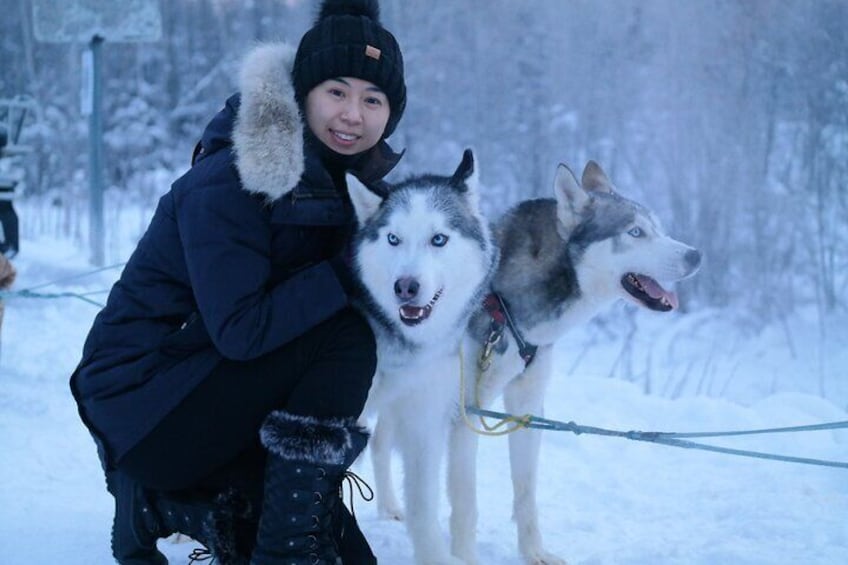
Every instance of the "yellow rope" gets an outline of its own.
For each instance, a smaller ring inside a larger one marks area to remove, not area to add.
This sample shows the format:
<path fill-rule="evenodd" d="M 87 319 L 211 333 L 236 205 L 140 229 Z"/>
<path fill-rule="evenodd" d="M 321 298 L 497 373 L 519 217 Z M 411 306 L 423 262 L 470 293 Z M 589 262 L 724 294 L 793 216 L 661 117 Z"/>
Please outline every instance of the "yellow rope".
<path fill-rule="evenodd" d="M 508 434 L 527 427 L 530 422 L 531 415 L 528 414 L 520 417 L 516 416 L 511 416 L 501 419 L 494 425 L 488 423 L 483 416 L 479 417 L 483 430 L 476 427 L 470 420 L 466 409 L 465 394 L 466 388 L 465 384 L 464 363 L 464 358 L 462 344 L 460 342 L 459 351 L 460 375 L 460 411 L 465 425 L 472 431 L 480 435 L 489 436 L 499 436 Z M 482 373 L 480 370 L 475 381 L 475 406 L 480 407 L 479 396 L 479 389 Z M 513 424 L 511 428 L 500 429 L 511 424 Z"/>

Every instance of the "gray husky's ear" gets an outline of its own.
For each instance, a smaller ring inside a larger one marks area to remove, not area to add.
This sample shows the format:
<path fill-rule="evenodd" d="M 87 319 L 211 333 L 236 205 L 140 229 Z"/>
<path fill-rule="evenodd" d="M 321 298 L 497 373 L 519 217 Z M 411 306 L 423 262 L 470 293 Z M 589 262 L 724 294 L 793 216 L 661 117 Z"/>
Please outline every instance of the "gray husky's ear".
<path fill-rule="evenodd" d="M 594 160 L 589 160 L 585 167 L 582 176 L 582 185 L 584 189 L 588 191 L 605 192 L 611 193 L 615 191 L 611 182 L 606 175 L 601 167 Z"/>
<path fill-rule="evenodd" d="M 454 173 L 452 177 L 453 183 L 462 191 L 467 192 L 466 196 L 473 210 L 479 209 L 479 173 L 473 150 L 469 148 L 464 150 L 462 160 Z"/>
<path fill-rule="evenodd" d="M 363 224 L 376 213 L 382 203 L 382 198 L 369 189 L 355 176 L 351 174 L 347 174 L 346 179 L 348 190 L 359 224 Z"/>
<path fill-rule="evenodd" d="M 565 164 L 559 164 L 556 172 L 554 193 L 557 205 L 558 228 L 561 236 L 567 240 L 572 230 L 581 220 L 581 214 L 590 201 L 590 197 L 578 182 L 573 172 Z"/>

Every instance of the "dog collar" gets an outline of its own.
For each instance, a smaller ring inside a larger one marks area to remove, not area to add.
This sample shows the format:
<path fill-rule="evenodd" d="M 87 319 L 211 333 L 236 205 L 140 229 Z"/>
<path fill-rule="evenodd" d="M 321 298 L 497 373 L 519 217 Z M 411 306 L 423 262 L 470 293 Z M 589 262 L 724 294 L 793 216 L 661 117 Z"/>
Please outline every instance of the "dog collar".
<path fill-rule="evenodd" d="M 480 361 L 480 365 L 483 370 L 487 369 L 493 346 L 500 340 L 505 327 L 509 329 L 518 347 L 518 352 L 525 364 L 525 368 L 531 364 L 535 357 L 538 347 L 526 341 L 515 323 L 503 298 L 498 293 L 489 293 L 484 299 L 483 305 L 491 320 L 490 327 Z"/>

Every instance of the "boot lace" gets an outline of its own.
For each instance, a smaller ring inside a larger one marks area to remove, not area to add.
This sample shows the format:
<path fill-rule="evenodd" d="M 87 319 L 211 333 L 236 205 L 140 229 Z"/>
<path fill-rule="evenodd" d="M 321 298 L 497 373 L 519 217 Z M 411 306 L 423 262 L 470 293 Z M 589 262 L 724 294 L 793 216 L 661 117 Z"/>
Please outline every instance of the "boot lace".
<path fill-rule="evenodd" d="M 195 548 L 189 555 L 189 565 L 200 562 L 209 561 L 210 565 L 216 562 L 215 556 L 212 553 L 208 548 L 204 546 L 205 547 Z"/>
<path fill-rule="evenodd" d="M 354 500 L 354 486 L 358 491 L 360 496 L 364 501 L 369 502 L 374 499 L 374 491 L 370 486 L 363 478 L 352 471 L 346 470 L 342 477 L 342 481 L 339 486 L 339 497 L 344 503 L 344 495 L 345 485 L 347 485 L 349 497 L 348 497 L 351 514 L 355 519 Z"/>

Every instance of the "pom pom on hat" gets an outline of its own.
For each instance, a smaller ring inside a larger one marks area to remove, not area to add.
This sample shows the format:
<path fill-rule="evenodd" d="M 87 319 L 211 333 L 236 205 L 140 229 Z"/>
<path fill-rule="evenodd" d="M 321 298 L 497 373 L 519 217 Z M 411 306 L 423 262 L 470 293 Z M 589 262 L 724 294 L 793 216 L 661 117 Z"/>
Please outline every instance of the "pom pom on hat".
<path fill-rule="evenodd" d="M 322 4 L 315 22 L 316 26 L 323 19 L 328 17 L 341 15 L 364 16 L 373 20 L 379 24 L 379 5 L 377 0 L 325 0 Z"/>

